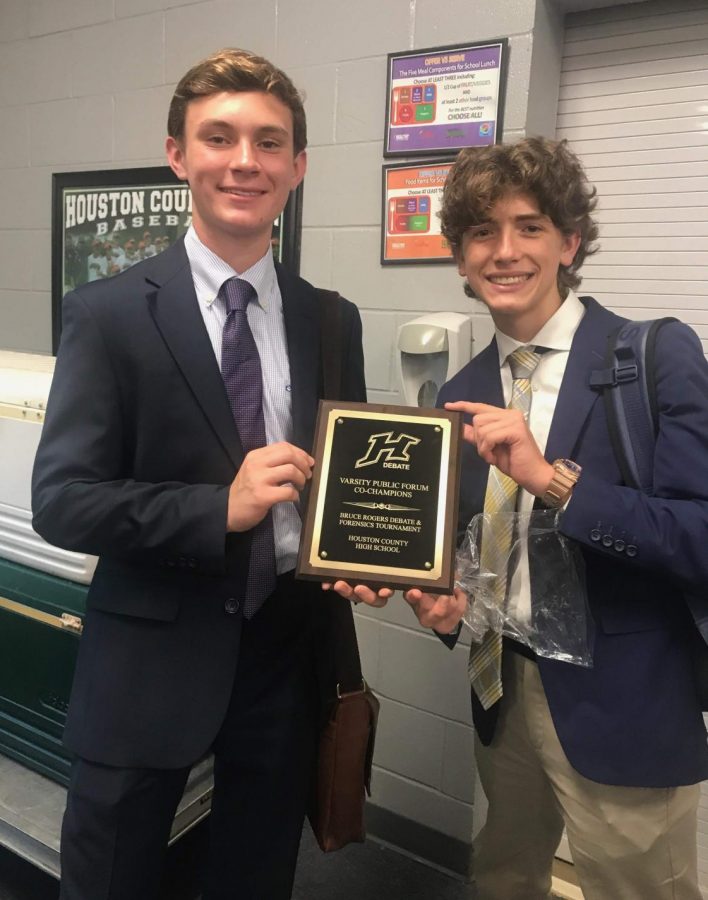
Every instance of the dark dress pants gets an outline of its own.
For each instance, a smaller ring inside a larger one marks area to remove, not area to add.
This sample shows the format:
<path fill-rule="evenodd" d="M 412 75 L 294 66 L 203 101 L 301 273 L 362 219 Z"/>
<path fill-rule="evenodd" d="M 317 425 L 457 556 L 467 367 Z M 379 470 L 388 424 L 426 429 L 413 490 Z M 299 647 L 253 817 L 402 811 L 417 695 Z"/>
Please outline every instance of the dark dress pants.
<path fill-rule="evenodd" d="M 287 900 L 290 896 L 316 748 L 318 693 L 315 674 L 316 608 L 326 600 L 317 587 L 295 582 L 283 575 L 275 592 L 251 621 L 244 622 L 237 671 L 228 712 L 213 745 L 215 757 L 215 783 L 210 826 L 210 841 L 203 900 Z M 156 900 L 171 823 L 190 770 L 115 769 L 78 759 L 74 766 L 62 834 L 62 871 L 61 900 Z"/>

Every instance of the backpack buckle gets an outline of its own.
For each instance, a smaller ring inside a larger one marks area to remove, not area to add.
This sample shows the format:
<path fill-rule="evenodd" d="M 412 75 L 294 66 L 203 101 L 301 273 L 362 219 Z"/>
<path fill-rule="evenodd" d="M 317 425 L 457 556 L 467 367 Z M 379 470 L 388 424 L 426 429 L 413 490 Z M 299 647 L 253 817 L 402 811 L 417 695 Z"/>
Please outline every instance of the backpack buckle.
<path fill-rule="evenodd" d="M 613 385 L 622 384 L 636 380 L 638 377 L 638 367 L 636 363 L 632 363 L 630 364 L 621 364 L 615 367 L 612 371 L 614 378 Z"/>
<path fill-rule="evenodd" d="M 601 390 L 607 387 L 611 387 L 637 380 L 638 376 L 638 366 L 635 361 L 634 363 L 620 363 L 614 367 L 591 372 L 590 379 L 590 385 L 593 390 Z"/>

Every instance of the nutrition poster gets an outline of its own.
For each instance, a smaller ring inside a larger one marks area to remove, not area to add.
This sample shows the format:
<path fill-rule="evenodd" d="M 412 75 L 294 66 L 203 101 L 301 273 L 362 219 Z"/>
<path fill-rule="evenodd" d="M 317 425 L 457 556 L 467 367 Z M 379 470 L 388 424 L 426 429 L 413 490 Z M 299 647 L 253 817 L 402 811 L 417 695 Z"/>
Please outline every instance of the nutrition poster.
<path fill-rule="evenodd" d="M 507 39 L 495 42 L 433 49 L 404 54 L 389 54 L 388 65 L 385 156 L 410 156 L 443 152 L 456 152 L 463 147 L 493 144 L 501 139 L 501 126 L 506 69 Z"/>
<path fill-rule="evenodd" d="M 382 252 L 381 263 L 414 263 L 451 260 L 450 248 L 441 233 L 439 215 L 444 184 L 452 163 L 448 161 L 429 162 L 415 166 L 400 163 L 383 166 Z"/>

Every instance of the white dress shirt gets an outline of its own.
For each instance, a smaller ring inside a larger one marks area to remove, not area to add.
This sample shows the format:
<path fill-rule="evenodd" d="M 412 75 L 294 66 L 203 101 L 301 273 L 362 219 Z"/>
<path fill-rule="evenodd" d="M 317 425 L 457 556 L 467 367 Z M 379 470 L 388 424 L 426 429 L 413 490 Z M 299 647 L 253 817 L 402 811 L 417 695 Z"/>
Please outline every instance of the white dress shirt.
<path fill-rule="evenodd" d="M 239 273 L 202 243 L 191 225 L 185 236 L 185 245 L 200 310 L 218 363 L 221 369 L 222 333 L 227 316 L 226 303 L 218 293 L 225 280 L 236 276 L 250 283 L 256 292 L 258 300 L 248 303 L 247 316 L 260 357 L 263 379 L 263 409 L 267 444 L 292 440 L 292 418 L 290 372 L 281 296 L 271 250 L 246 271 Z M 301 527 L 300 517 L 293 503 L 277 503 L 272 509 L 277 573 L 281 574 L 295 568 Z"/>
<path fill-rule="evenodd" d="M 528 421 L 529 428 L 541 452 L 545 452 L 548 437 L 573 338 L 585 312 L 585 308 L 572 290 L 556 312 L 530 341 L 522 343 L 496 330 L 500 369 L 505 406 L 510 404 L 513 378 L 507 357 L 519 347 L 539 347 L 546 348 L 531 376 L 532 398 Z M 522 622 L 530 620 L 531 610 L 530 578 L 525 540 L 519 562 L 512 576 L 509 589 L 507 610 Z M 517 504 L 517 511 L 530 514 L 536 497 L 522 488 Z"/>

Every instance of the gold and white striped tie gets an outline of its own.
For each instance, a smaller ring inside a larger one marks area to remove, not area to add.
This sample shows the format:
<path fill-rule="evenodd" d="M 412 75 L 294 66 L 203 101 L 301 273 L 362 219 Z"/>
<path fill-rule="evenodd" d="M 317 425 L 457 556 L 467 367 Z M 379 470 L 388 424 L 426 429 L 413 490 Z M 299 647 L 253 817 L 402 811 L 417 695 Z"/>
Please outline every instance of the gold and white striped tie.
<path fill-rule="evenodd" d="M 494 468 L 490 468 L 484 504 L 485 522 L 482 536 L 481 555 L 481 566 L 484 571 L 496 573 L 493 589 L 496 603 L 501 607 L 506 599 L 508 575 L 507 570 L 513 535 L 513 516 L 508 515 L 516 510 L 519 488 L 515 481 Z M 502 634 L 488 630 L 480 644 L 471 644 L 468 668 L 471 684 L 484 709 L 488 709 L 501 698 L 503 692 L 501 678 Z M 511 398 L 508 408 L 520 409 L 527 417 L 531 406 L 531 376 L 541 357 L 540 353 L 528 348 L 520 348 L 508 356 L 513 380 Z"/>

